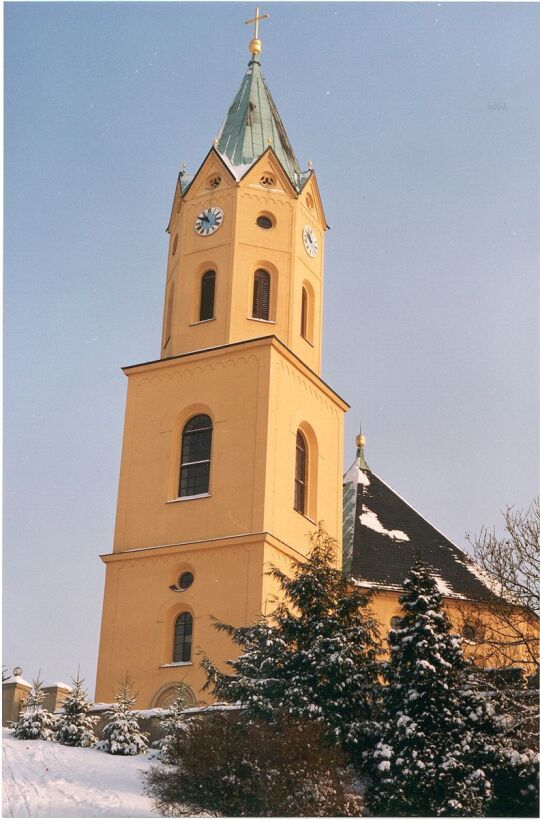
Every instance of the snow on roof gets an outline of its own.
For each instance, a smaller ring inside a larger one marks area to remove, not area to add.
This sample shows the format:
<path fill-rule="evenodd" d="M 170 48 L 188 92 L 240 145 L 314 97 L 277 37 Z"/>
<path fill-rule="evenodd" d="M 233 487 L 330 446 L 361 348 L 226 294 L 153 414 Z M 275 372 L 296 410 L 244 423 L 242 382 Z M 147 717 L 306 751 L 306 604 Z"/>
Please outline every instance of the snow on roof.
<path fill-rule="evenodd" d="M 361 470 L 355 461 L 351 467 L 344 476 L 343 481 L 344 484 L 348 483 L 355 484 L 361 484 L 364 486 L 369 486 L 370 482 L 368 477 L 366 473 L 362 470 Z"/>
<path fill-rule="evenodd" d="M 43 689 L 47 688 L 51 688 L 55 687 L 63 689 L 70 691 L 72 691 L 73 687 L 69 685 L 62 682 L 53 682 L 55 683 L 50 683 L 46 684 L 42 687 Z"/>
<path fill-rule="evenodd" d="M 403 592 L 401 584 L 396 584 L 373 581 L 368 580 L 363 578 L 351 578 L 352 582 L 359 587 L 371 589 L 371 588 L 376 589 L 395 591 Z"/>
<path fill-rule="evenodd" d="M 223 162 L 231 172 L 237 183 L 255 162 L 257 158 L 255 158 L 248 162 L 235 165 L 229 157 L 224 153 L 217 149 L 216 150 Z"/>
<path fill-rule="evenodd" d="M 395 529 L 393 530 L 389 530 L 383 527 L 376 514 L 365 506 L 362 508 L 366 511 L 360 515 L 360 520 L 363 525 L 380 533 L 386 535 L 393 540 L 398 541 L 408 541 L 410 540 L 407 534 L 400 530 Z"/>
<path fill-rule="evenodd" d="M 431 571 L 431 575 L 435 582 L 438 590 L 440 594 L 448 597 L 463 598 L 464 596 L 454 591 L 450 584 L 445 581 L 440 575 L 435 572 Z"/>

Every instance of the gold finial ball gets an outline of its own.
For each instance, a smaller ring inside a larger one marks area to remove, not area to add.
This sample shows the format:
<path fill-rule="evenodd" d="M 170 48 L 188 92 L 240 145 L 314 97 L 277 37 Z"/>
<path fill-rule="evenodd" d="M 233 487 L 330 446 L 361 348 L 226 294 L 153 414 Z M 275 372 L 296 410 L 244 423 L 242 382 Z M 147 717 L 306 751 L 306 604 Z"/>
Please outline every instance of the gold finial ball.
<path fill-rule="evenodd" d="M 260 54 L 262 50 L 262 45 L 261 40 L 257 38 L 253 38 L 250 42 L 249 45 L 249 49 L 252 54 Z"/>
<path fill-rule="evenodd" d="M 356 438 L 356 446 L 359 447 L 363 447 L 365 444 L 366 440 L 364 435 L 363 434 L 359 434 Z"/>

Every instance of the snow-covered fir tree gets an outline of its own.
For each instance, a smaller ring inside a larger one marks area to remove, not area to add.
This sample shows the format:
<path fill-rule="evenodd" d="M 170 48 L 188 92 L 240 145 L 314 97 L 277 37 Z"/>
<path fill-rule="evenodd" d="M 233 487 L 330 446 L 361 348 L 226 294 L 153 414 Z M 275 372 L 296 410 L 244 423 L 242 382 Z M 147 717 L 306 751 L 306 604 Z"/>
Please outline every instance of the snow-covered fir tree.
<path fill-rule="evenodd" d="M 238 659 L 226 661 L 235 673 L 231 675 L 220 673 L 209 660 L 205 662 L 209 685 L 219 700 L 242 703 L 252 715 L 272 721 L 282 711 L 297 719 L 316 720 L 326 728 L 334 741 L 340 743 L 355 758 L 369 745 L 374 729 L 373 717 L 380 693 L 378 660 L 380 651 L 376 623 L 368 608 L 370 596 L 361 590 L 336 567 L 336 543 L 320 524 L 311 537 L 311 547 L 306 560 L 292 560 L 290 576 L 274 566 L 267 573 L 277 580 L 282 590 L 282 601 L 272 614 L 247 627 L 238 627 L 216 622 L 217 628 L 226 632 L 242 650 Z"/>
<path fill-rule="evenodd" d="M 127 675 L 122 681 L 116 698 L 116 702 L 106 714 L 107 722 L 103 729 L 102 740 L 97 744 L 98 748 L 110 754 L 127 756 L 145 753 L 148 748 L 147 738 L 148 734 L 141 731 L 137 716 L 132 710 L 136 698 L 132 693 L 132 685 Z"/>
<path fill-rule="evenodd" d="M 32 689 L 22 707 L 17 720 L 13 725 L 13 734 L 17 739 L 26 740 L 53 740 L 56 726 L 56 717 L 44 707 L 45 695 L 42 690 L 43 681 L 37 677 L 33 682 Z"/>
<path fill-rule="evenodd" d="M 496 714 L 496 706 L 478 675 L 464 657 L 459 636 L 450 634 L 451 626 L 442 606 L 442 598 L 427 566 L 418 558 L 403 586 L 404 593 L 400 600 L 404 613 L 398 628 L 390 630 L 388 637 L 390 658 L 384 668 L 387 684 L 384 694 L 382 735 L 373 753 L 373 782 L 366 795 L 370 813 L 380 816 L 482 816 L 493 813 L 498 793 L 497 782 L 505 781 L 506 773 L 525 777 L 525 791 L 529 785 L 529 756 L 517 752 L 504 729 L 504 717 Z M 517 801 L 526 801 L 529 797 L 516 795 Z"/>
<path fill-rule="evenodd" d="M 78 671 L 76 678 L 72 678 L 73 688 L 63 702 L 61 711 L 58 717 L 55 738 L 59 743 L 69 746 L 86 747 L 93 745 L 97 740 L 94 729 L 99 718 L 90 714 L 91 703 L 88 699 L 87 693 L 83 686 L 84 682 Z"/>
<path fill-rule="evenodd" d="M 161 729 L 163 733 L 163 737 L 155 744 L 159 751 L 158 756 L 163 762 L 167 762 L 171 759 L 171 755 L 174 746 L 180 736 L 185 730 L 186 724 L 185 715 L 185 711 L 188 706 L 189 701 L 186 695 L 186 689 L 185 685 L 179 684 L 176 688 L 176 696 L 174 701 L 167 709 L 165 713 L 160 719 Z"/>

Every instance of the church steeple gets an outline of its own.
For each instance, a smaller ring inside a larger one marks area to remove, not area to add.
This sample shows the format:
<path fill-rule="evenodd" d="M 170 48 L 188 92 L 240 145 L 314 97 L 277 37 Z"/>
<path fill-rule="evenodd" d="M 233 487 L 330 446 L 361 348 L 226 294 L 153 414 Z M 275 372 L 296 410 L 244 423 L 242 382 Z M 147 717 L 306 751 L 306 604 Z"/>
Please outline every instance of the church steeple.
<path fill-rule="evenodd" d="M 170 237 L 161 349 L 162 358 L 269 335 L 277 336 L 312 370 L 319 374 L 321 361 L 324 234 L 327 226 L 313 167 L 302 172 L 260 67 L 261 42 L 257 30 L 250 43 L 251 61 L 219 133 L 197 172 L 188 179 L 183 172 L 177 185 L 168 230 Z M 253 22 L 264 19 L 257 13 Z"/>
<path fill-rule="evenodd" d="M 258 54 L 254 54 L 248 65 L 248 69 L 218 135 L 216 148 L 219 154 L 232 165 L 235 171 L 239 169 L 243 172 L 271 146 L 296 190 L 300 191 L 309 173 L 302 174 L 282 121 L 261 70 Z"/>
<path fill-rule="evenodd" d="M 269 18 L 268 14 L 260 15 L 257 7 L 255 17 L 246 21 L 247 25 L 254 23 L 254 35 L 249 44 L 249 50 L 252 56 L 249 62 L 247 71 L 215 141 L 215 148 L 227 165 L 231 166 L 236 178 L 243 174 L 252 163 L 262 155 L 267 148 L 271 146 L 295 189 L 299 192 L 309 177 L 309 172 L 302 173 L 282 122 L 261 70 L 260 57 L 262 46 L 258 31 L 259 21 Z"/>

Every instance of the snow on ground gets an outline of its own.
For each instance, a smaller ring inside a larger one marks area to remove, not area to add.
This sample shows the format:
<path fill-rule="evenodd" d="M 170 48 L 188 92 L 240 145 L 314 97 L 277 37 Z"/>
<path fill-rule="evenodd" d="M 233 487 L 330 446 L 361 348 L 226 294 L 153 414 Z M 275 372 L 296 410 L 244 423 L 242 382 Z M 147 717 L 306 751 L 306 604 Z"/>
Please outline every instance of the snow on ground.
<path fill-rule="evenodd" d="M 8 729 L 3 729 L 3 817 L 124 817 L 137 818 L 160 816 L 152 808 L 152 800 L 143 794 L 141 773 L 148 770 L 152 763 L 145 755 L 129 757 L 114 756 L 93 749 L 71 748 L 53 742 L 16 740 Z"/>

